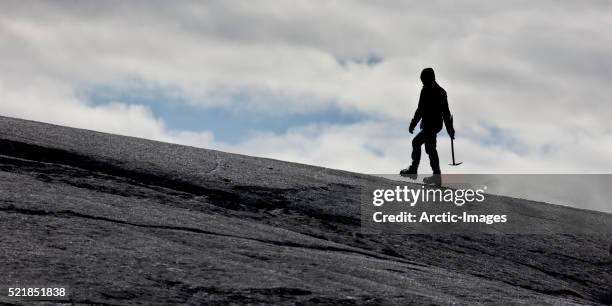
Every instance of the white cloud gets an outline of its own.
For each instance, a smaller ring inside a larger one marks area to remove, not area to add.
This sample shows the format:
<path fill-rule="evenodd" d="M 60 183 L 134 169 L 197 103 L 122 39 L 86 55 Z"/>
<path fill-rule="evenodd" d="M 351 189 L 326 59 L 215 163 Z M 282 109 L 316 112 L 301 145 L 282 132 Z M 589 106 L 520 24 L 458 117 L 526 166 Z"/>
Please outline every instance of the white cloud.
<path fill-rule="evenodd" d="M 409 163 L 410 137 L 399 126 L 411 118 L 420 88 L 418 74 L 424 66 L 434 66 L 441 84 L 447 89 L 458 130 L 457 153 L 467 164 L 446 171 L 486 172 L 612 172 L 612 144 L 608 119 L 612 107 L 606 85 L 612 82 L 611 38 L 606 29 L 612 26 L 609 1 L 592 2 L 587 5 L 569 1 L 512 2 L 466 1 L 459 5 L 449 0 L 416 5 L 402 1 L 257 1 L 157 2 L 89 2 L 65 4 L 54 2 L 3 2 L 0 6 L 0 85 L 0 114 L 124 134 L 360 171 L 393 172 Z M 279 113 L 321 110 L 331 106 L 371 114 L 374 121 L 342 126 L 299 126 L 283 134 L 262 133 L 239 145 L 224 144 L 207 131 L 173 131 L 145 107 L 117 101 L 109 105 L 91 105 L 78 94 L 81 88 L 99 86 L 170 88 L 187 97 L 190 103 Z M 484 126 L 496 126 L 502 133 L 501 144 L 488 144 L 482 139 L 490 136 Z M 372 66 L 350 59 L 362 59 L 372 55 L 382 57 L 382 62 Z M 439 147 L 442 162 L 449 155 L 447 139 L 440 136 Z M 428 165 L 425 155 L 421 170 Z M 237 102 L 235 96 L 248 97 Z"/>

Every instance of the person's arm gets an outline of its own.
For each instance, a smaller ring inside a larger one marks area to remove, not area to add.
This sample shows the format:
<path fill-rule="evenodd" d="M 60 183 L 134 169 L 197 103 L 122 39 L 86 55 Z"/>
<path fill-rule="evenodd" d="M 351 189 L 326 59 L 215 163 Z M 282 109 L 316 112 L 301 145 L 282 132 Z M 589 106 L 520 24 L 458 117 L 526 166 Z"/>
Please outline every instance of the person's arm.
<path fill-rule="evenodd" d="M 423 90 L 422 90 L 420 95 L 418 105 L 412 120 L 409 127 L 409 132 L 412 133 L 413 133 L 414 130 L 419 121 L 421 120 L 422 116 L 422 106 L 423 100 L 422 98 L 423 94 Z"/>
<path fill-rule="evenodd" d="M 449 109 L 446 92 L 444 90 L 442 93 L 443 97 L 441 98 L 443 99 L 442 104 L 442 113 L 444 124 L 446 127 L 447 132 L 451 139 L 454 139 L 455 135 L 455 131 L 453 125 L 453 118 L 451 113 Z"/>

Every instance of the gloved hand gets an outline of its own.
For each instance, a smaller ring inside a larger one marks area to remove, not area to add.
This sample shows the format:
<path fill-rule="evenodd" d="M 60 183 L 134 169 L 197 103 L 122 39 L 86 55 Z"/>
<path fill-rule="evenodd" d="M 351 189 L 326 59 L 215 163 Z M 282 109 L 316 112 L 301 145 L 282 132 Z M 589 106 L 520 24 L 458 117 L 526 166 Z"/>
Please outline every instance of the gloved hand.
<path fill-rule="evenodd" d="M 412 126 L 410 126 L 409 129 L 410 134 L 413 134 L 414 130 L 414 127 Z"/>
<path fill-rule="evenodd" d="M 450 136 L 450 138 L 454 140 L 455 138 L 455 133 L 454 129 L 451 129 L 447 131 L 449 136 Z"/>

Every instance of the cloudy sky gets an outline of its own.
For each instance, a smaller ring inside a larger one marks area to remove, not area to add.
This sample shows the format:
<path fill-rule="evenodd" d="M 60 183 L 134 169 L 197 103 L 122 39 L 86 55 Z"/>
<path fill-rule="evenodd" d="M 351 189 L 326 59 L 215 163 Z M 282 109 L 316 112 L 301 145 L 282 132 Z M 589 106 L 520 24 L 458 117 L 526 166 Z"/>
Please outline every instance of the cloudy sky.
<path fill-rule="evenodd" d="M 15 117 L 208 148 L 369 173 L 394 173 L 409 164 L 411 147 L 408 125 L 416 106 L 421 85 L 418 77 L 422 67 L 434 67 L 439 82 L 447 91 L 457 130 L 457 159 L 466 163 L 457 169 L 445 165 L 450 161 L 450 141 L 444 131 L 437 138 L 443 173 L 612 173 L 612 93 L 609 88 L 612 83 L 612 1 L 398 1 L 233 1 L 189 1 L 2 1 L 0 10 L 0 115 Z M 419 171 L 430 173 L 425 155 Z"/>

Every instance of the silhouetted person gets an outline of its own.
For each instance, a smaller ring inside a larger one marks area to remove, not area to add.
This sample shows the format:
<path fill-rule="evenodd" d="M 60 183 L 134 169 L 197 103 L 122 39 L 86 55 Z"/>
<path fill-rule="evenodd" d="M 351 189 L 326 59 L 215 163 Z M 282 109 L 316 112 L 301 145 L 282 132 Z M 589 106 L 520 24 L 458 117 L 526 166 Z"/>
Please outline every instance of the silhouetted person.
<path fill-rule="evenodd" d="M 436 140 L 437 134 L 442 130 L 443 122 L 450 137 L 454 139 L 455 133 L 452 122 L 452 117 L 448 105 L 446 91 L 436 83 L 434 71 L 432 68 L 424 68 L 420 76 L 423 86 L 420 95 L 418 106 L 410 125 L 409 132 L 413 133 L 416 126 L 420 120 L 420 131 L 413 139 L 412 163 L 408 168 L 401 171 L 399 174 L 416 177 L 417 171 L 421 156 L 421 147 L 424 143 L 426 152 L 429 156 L 430 164 L 434 174 L 433 178 L 437 178 L 438 186 L 441 172 L 439 164 L 439 160 L 436 148 Z"/>

